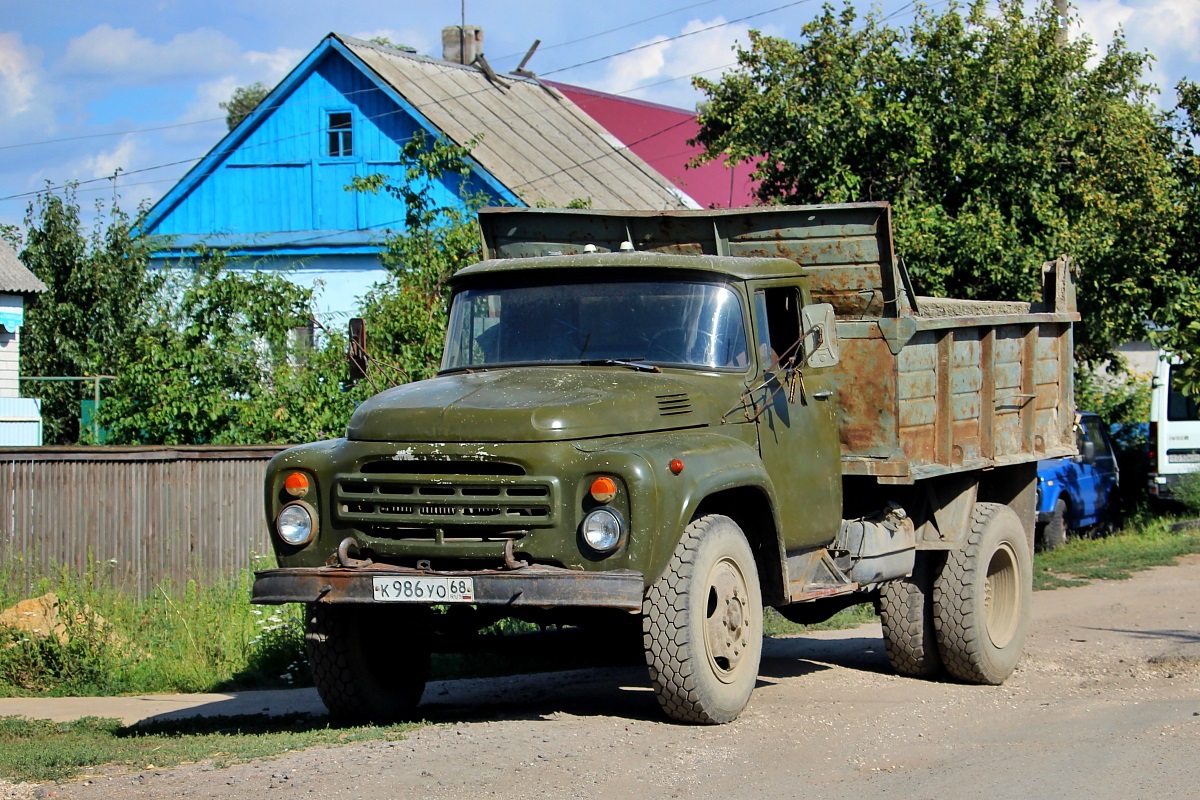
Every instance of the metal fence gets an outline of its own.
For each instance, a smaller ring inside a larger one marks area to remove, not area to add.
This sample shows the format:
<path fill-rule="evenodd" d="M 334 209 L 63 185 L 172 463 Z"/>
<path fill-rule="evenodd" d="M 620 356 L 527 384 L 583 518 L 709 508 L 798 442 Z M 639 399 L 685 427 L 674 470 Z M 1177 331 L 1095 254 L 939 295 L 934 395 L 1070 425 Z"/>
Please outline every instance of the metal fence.
<path fill-rule="evenodd" d="M 0 448 L 0 559 L 10 580 L 31 583 L 62 568 L 111 582 L 142 597 L 165 581 L 182 587 L 190 580 L 208 581 L 237 574 L 251 563 L 252 554 L 267 554 L 270 548 L 263 512 L 262 481 L 266 464 L 281 446 L 245 447 L 76 447 Z"/>

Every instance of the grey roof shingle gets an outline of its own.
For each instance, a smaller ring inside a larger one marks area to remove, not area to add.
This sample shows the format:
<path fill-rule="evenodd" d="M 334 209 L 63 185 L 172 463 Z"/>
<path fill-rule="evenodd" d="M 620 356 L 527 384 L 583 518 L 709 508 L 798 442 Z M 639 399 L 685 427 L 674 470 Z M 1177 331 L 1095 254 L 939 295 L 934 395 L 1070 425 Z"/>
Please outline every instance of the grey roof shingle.
<path fill-rule="evenodd" d="M 29 270 L 19 259 L 17 254 L 7 242 L 0 240 L 0 291 L 24 294 L 33 294 L 47 291 L 48 287 Z"/>
<path fill-rule="evenodd" d="M 476 68 L 422 56 L 337 34 L 336 38 L 443 133 L 460 146 L 479 136 L 471 152 L 474 159 L 527 205 L 565 206 L 575 199 L 590 199 L 593 208 L 667 210 L 698 207 L 669 181 L 620 142 L 558 91 L 512 74 L 501 76 L 506 86 L 498 87 Z"/>

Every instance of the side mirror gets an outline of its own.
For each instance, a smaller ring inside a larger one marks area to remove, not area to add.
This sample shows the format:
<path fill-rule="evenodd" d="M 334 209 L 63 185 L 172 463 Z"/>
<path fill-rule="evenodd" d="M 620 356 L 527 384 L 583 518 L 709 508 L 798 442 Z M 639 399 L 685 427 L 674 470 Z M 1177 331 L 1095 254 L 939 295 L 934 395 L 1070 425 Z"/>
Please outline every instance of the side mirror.
<path fill-rule="evenodd" d="M 1095 444 L 1089 440 L 1084 442 L 1080 451 L 1080 462 L 1086 464 L 1093 464 L 1095 461 Z"/>
<path fill-rule="evenodd" d="M 815 368 L 836 366 L 840 360 L 840 355 L 836 329 L 836 319 L 833 306 L 827 303 L 804 306 L 801 313 L 803 325 L 801 362 L 804 366 Z"/>

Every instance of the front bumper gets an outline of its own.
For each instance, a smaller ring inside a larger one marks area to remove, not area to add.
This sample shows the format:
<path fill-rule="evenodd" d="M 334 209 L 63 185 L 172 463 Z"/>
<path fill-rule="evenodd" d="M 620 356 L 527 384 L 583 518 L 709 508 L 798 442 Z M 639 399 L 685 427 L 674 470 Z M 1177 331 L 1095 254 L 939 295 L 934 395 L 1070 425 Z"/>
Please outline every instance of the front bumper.
<path fill-rule="evenodd" d="M 642 610 L 643 574 L 630 570 L 591 572 L 544 566 L 530 566 L 514 570 L 448 571 L 423 570 L 379 565 L 365 567 L 280 568 L 256 572 L 251 601 L 257 604 L 277 604 L 293 602 L 374 603 L 373 577 L 389 577 L 472 578 L 474 583 L 474 604 L 490 606 L 612 608 L 634 613 Z"/>

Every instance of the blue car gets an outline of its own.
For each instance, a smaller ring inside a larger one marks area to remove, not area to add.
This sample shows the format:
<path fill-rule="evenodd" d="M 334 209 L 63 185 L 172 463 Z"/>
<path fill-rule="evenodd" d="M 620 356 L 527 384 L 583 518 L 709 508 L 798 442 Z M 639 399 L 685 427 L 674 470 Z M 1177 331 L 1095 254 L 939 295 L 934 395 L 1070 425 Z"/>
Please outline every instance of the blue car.
<path fill-rule="evenodd" d="M 1084 412 L 1077 415 L 1075 428 L 1079 455 L 1041 461 L 1038 466 L 1037 498 L 1038 506 L 1038 539 L 1042 549 L 1049 550 L 1063 544 L 1069 536 L 1104 534 L 1115 527 L 1119 470 L 1107 428 L 1099 416 L 1093 413 Z"/>

